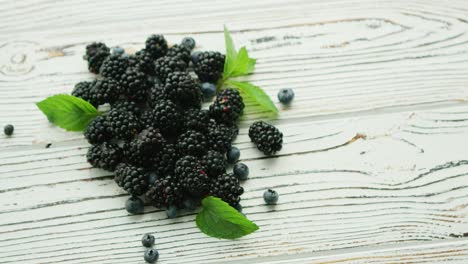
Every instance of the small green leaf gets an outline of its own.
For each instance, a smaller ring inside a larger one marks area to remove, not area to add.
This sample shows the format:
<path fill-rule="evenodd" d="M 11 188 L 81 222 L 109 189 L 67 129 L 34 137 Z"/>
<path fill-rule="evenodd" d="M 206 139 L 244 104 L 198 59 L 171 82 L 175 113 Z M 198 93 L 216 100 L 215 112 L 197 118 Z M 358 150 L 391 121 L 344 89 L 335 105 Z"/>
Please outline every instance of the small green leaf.
<path fill-rule="evenodd" d="M 95 107 L 88 102 L 80 98 L 64 94 L 60 94 L 49 97 L 42 101 L 36 104 L 41 111 L 46 115 L 49 121 L 66 130 L 71 131 L 83 131 L 91 121 L 97 116 L 101 114 L 101 113 L 97 111 Z"/>
<path fill-rule="evenodd" d="M 237 52 L 229 32 L 225 25 L 224 30 L 226 49 L 226 57 L 224 66 L 223 79 L 226 80 L 230 77 L 234 77 L 239 76 L 246 75 L 253 72 L 255 66 L 256 60 L 251 58 L 249 58 L 247 50 L 244 46 Z"/>
<path fill-rule="evenodd" d="M 278 111 L 278 110 L 275 105 L 267 94 L 259 87 L 251 84 L 247 82 L 228 81 L 227 84 L 233 86 L 239 90 L 242 94 L 245 100 L 246 99 L 252 100 L 257 103 L 262 107 L 262 109 L 269 111 L 277 115 Z"/>
<path fill-rule="evenodd" d="M 196 218 L 196 223 L 199 229 L 208 236 L 225 239 L 236 239 L 254 232 L 259 229 L 257 225 L 249 220 L 242 214 L 225 202 L 216 197 L 208 196 L 202 200 L 202 209 L 198 214 Z"/>
<path fill-rule="evenodd" d="M 226 51 L 226 55 L 224 67 L 224 74 L 225 78 L 228 78 L 228 73 L 232 72 L 235 62 L 237 59 L 237 52 L 234 45 L 233 41 L 228 30 L 226 26 L 224 26 L 224 32 Z"/>

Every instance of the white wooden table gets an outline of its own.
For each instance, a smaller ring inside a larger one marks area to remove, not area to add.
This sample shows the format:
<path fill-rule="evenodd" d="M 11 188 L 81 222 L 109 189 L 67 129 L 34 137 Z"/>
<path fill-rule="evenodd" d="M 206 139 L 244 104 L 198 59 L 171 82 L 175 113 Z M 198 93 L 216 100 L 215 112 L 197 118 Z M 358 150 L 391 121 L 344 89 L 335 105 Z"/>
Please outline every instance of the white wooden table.
<path fill-rule="evenodd" d="M 150 231 L 156 234 L 161 263 L 380 263 L 468 263 L 468 59 L 468 1 L 431 1 L 427 0 L 383 1 L 367 0 L 287 1 L 273 0 L 191 1 L 187 0 L 67 1 L 28 1 L 2 0 L 0 6 L 0 124 L 14 123 L 16 131 L 12 138 L 0 137 L 0 263 L 143 263 L 143 249 L 140 244 L 141 235 Z M 297 96 L 291 108 L 281 108 L 281 115 L 274 122 L 284 133 L 285 148 L 274 157 L 266 158 L 253 147 L 246 134 L 248 125 L 266 114 L 250 109 L 235 144 L 242 150 L 242 159 L 251 169 L 251 179 L 244 184 L 243 204 L 246 215 L 260 226 L 260 231 L 236 241 L 219 240 L 207 237 L 196 229 L 193 213 L 168 220 L 164 213 L 147 206 L 145 215 L 129 216 L 122 206 L 127 197 L 114 183 L 110 173 L 90 167 L 84 158 L 88 145 L 80 133 L 68 133 L 48 123 L 33 103 L 56 93 L 69 93 L 76 82 L 92 78 L 82 57 L 86 43 L 97 40 L 135 50 L 141 48 L 146 36 L 152 33 L 162 33 L 173 43 L 188 35 L 193 36 L 202 50 L 224 50 L 222 24 L 227 24 L 238 47 L 245 45 L 258 60 L 256 73 L 247 79 L 264 88 L 274 99 L 279 88 L 292 87 Z M 274 208 L 263 205 L 262 192 L 269 187 L 280 192 L 280 203 Z"/>

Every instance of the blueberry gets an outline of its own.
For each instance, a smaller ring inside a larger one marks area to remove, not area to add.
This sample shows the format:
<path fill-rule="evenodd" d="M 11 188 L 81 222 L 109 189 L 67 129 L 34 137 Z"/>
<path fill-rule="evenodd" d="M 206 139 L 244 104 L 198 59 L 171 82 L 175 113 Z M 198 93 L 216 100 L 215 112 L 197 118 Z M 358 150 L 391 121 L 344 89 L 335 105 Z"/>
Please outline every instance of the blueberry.
<path fill-rule="evenodd" d="M 201 84 L 201 90 L 206 101 L 207 100 L 208 100 L 215 96 L 216 92 L 217 89 L 215 84 L 206 82 Z"/>
<path fill-rule="evenodd" d="M 183 201 L 184 208 L 189 211 L 193 211 L 197 208 L 197 204 L 196 203 L 193 199 L 188 198 Z"/>
<path fill-rule="evenodd" d="M 263 197 L 267 205 L 273 205 L 277 203 L 279 196 L 277 192 L 273 190 L 269 189 L 268 190 L 264 192 Z"/>
<path fill-rule="evenodd" d="M 144 260 L 148 263 L 154 263 L 158 260 L 159 256 L 159 255 L 158 251 L 154 249 L 148 248 L 145 252 L 144 256 Z"/>
<path fill-rule="evenodd" d="M 279 101 L 283 104 L 288 104 L 293 100 L 294 96 L 295 95 L 293 90 L 289 88 L 284 88 L 286 89 L 281 89 L 278 93 L 278 97 Z"/>
<path fill-rule="evenodd" d="M 249 170 L 248 166 L 243 163 L 236 163 L 233 168 L 233 172 L 236 177 L 240 180 L 247 180 L 249 174 Z"/>
<path fill-rule="evenodd" d="M 4 126 L 4 134 L 8 136 L 11 136 L 12 135 L 14 130 L 14 126 L 10 124 L 6 124 L 8 125 Z"/>
<path fill-rule="evenodd" d="M 240 156 L 240 150 L 236 147 L 232 146 L 234 147 L 231 147 L 229 151 L 228 151 L 226 155 L 227 155 L 227 162 L 231 164 L 233 164 L 237 162 L 239 160 Z"/>
<path fill-rule="evenodd" d="M 177 215 L 177 207 L 172 205 L 171 205 L 167 208 L 166 213 L 169 219 L 170 218 L 175 218 Z"/>
<path fill-rule="evenodd" d="M 193 63 L 197 63 L 199 59 L 199 54 L 201 54 L 201 51 L 196 51 L 191 54 L 191 59 Z"/>
<path fill-rule="evenodd" d="M 125 50 L 122 48 L 118 46 L 114 47 L 111 50 L 112 54 L 115 55 L 121 55 L 125 53 Z"/>
<path fill-rule="evenodd" d="M 149 173 L 148 179 L 148 183 L 151 185 L 153 185 L 156 181 L 158 177 L 156 173 L 154 172 L 150 172 L 152 173 Z"/>
<path fill-rule="evenodd" d="M 238 203 L 234 208 L 239 212 L 242 213 L 243 208 L 241 204 Z"/>
<path fill-rule="evenodd" d="M 139 214 L 143 213 L 144 209 L 144 203 L 140 198 L 136 197 L 131 197 L 126 201 L 125 206 L 127 211 L 131 214 Z"/>
<path fill-rule="evenodd" d="M 148 247 L 148 248 L 153 246 L 155 242 L 155 237 L 152 235 L 148 233 L 143 236 L 141 242 L 142 240 L 142 244 L 144 247 Z"/>
<path fill-rule="evenodd" d="M 181 44 L 191 50 L 195 47 L 196 44 L 194 39 L 191 37 L 185 37 L 184 39 L 183 37 Z"/>

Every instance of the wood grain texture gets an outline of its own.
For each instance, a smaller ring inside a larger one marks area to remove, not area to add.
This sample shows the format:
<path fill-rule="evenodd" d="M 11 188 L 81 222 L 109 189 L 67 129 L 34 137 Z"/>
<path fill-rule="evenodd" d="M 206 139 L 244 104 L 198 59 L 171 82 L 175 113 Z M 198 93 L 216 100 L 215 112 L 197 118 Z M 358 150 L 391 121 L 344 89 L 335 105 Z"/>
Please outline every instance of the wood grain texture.
<path fill-rule="evenodd" d="M 140 239 L 145 232 L 155 232 L 162 263 L 421 263 L 428 262 L 467 263 L 468 151 L 465 144 L 468 133 L 468 76 L 467 23 L 468 5 L 466 1 L 291 1 L 231 1 L 221 4 L 217 1 L 62 1 L 43 0 L 39 1 L 0 1 L 0 116 L 0 124 L 15 123 L 14 137 L 0 137 L 0 263 L 143 263 Z M 48 123 L 33 103 L 53 94 L 70 92 L 74 83 L 92 78 L 81 58 L 86 44 L 96 40 L 125 47 L 129 51 L 140 49 L 146 36 L 154 32 L 164 33 L 173 44 L 187 34 L 197 39 L 197 49 L 224 50 L 222 23 L 228 25 L 238 46 L 245 45 L 258 61 L 256 74 L 246 78 L 262 87 L 274 98 L 279 88 L 293 87 L 297 96 L 291 108 L 281 108 L 281 115 L 274 122 L 285 134 L 285 148 L 275 156 L 266 158 L 253 147 L 246 134 L 251 121 L 267 116 L 254 106 L 247 109 L 236 144 L 242 151 L 242 160 L 250 167 L 251 177 L 244 185 L 243 205 L 245 213 L 261 227 L 258 232 L 236 241 L 223 241 L 206 237 L 194 226 L 194 214 L 186 213 L 175 219 L 166 219 L 165 213 L 148 206 L 144 215 L 130 217 L 122 207 L 127 197 L 115 184 L 111 173 L 92 168 L 84 160 L 88 145 L 80 133 L 68 133 Z M 274 207 L 265 206 L 261 197 L 265 188 L 273 188 L 280 193 L 280 204 Z"/>

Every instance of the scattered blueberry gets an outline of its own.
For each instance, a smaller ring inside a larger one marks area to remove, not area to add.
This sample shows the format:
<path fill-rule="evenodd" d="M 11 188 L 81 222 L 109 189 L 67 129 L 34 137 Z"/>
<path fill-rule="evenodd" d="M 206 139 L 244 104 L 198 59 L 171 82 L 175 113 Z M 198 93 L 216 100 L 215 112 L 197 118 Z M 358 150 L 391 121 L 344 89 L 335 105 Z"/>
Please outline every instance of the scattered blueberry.
<path fill-rule="evenodd" d="M 127 211 L 131 214 L 140 214 L 144 212 L 144 203 L 140 198 L 136 197 L 131 197 L 126 201 L 125 206 Z"/>
<path fill-rule="evenodd" d="M 125 53 L 125 50 L 122 48 L 118 46 L 114 47 L 111 50 L 112 54 L 115 55 L 121 55 Z"/>
<path fill-rule="evenodd" d="M 197 205 L 193 199 L 188 198 L 183 201 L 184 208 L 189 211 L 194 211 L 197 207 Z"/>
<path fill-rule="evenodd" d="M 144 247 L 148 247 L 148 248 L 153 246 L 155 242 L 155 237 L 153 235 L 149 234 L 145 234 L 142 238 L 142 244 Z"/>
<path fill-rule="evenodd" d="M 196 51 L 191 54 L 191 59 L 193 63 L 196 63 L 199 59 L 199 54 L 201 54 L 201 51 Z"/>
<path fill-rule="evenodd" d="M 4 134 L 8 136 L 11 136 L 12 135 L 14 130 L 14 126 L 10 124 L 7 124 L 4 128 Z"/>
<path fill-rule="evenodd" d="M 216 92 L 216 88 L 215 84 L 206 82 L 201 84 L 201 90 L 205 99 L 208 100 L 215 96 Z"/>
<path fill-rule="evenodd" d="M 148 263 L 154 263 L 158 260 L 159 256 L 159 254 L 157 250 L 149 248 L 149 249 L 146 250 L 144 256 L 144 260 Z"/>
<path fill-rule="evenodd" d="M 183 37 L 181 44 L 190 49 L 191 51 L 195 46 L 196 44 L 194 39 L 191 37 L 185 37 L 184 39 Z"/>
<path fill-rule="evenodd" d="M 177 207 L 172 205 L 171 205 L 167 208 L 166 213 L 169 219 L 170 218 L 175 218 L 177 215 Z"/>
<path fill-rule="evenodd" d="M 158 177 L 156 173 L 155 172 L 151 172 L 149 175 L 148 182 L 150 185 L 153 185 L 156 181 Z"/>
<path fill-rule="evenodd" d="M 233 164 L 235 163 L 239 160 L 240 156 L 240 150 L 236 147 L 232 146 L 234 147 L 229 148 L 231 149 L 227 152 L 227 161 L 228 163 Z"/>
<path fill-rule="evenodd" d="M 233 168 L 233 172 L 236 177 L 240 180 L 247 180 L 249 174 L 249 170 L 248 166 L 243 163 L 236 163 Z"/>
<path fill-rule="evenodd" d="M 266 203 L 266 204 L 273 205 L 277 203 L 279 196 L 277 192 L 273 190 L 269 189 L 268 190 L 264 192 L 263 197 Z"/>
<path fill-rule="evenodd" d="M 293 100 L 294 96 L 295 95 L 293 90 L 289 88 L 284 88 L 286 89 L 281 89 L 278 93 L 278 97 L 279 101 L 283 104 L 288 104 Z"/>
<path fill-rule="evenodd" d="M 241 204 L 238 203 L 234 208 L 239 212 L 242 213 L 243 208 Z"/>

